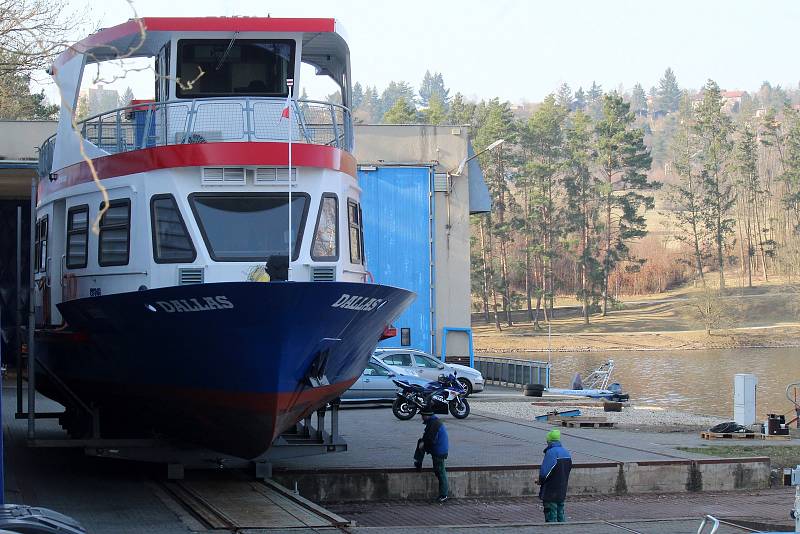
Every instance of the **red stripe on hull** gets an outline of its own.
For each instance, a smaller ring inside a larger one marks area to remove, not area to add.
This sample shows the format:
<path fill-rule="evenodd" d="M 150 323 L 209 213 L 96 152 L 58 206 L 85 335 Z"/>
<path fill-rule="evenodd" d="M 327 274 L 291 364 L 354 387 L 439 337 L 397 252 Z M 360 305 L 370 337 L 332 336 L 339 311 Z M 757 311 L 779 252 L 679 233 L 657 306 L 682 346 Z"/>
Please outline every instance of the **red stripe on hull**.
<path fill-rule="evenodd" d="M 104 179 L 168 168 L 211 166 L 288 166 L 288 143 L 266 142 L 226 142 L 220 143 L 183 144 L 148 148 L 101 157 L 93 160 L 98 177 Z M 324 168 L 346 173 L 356 178 L 356 162 L 354 157 L 349 153 L 333 147 L 299 143 L 293 145 L 293 166 Z M 92 181 L 92 175 L 87 162 L 81 162 L 57 171 L 57 181 L 41 180 L 39 186 L 39 198 L 69 187 Z"/>

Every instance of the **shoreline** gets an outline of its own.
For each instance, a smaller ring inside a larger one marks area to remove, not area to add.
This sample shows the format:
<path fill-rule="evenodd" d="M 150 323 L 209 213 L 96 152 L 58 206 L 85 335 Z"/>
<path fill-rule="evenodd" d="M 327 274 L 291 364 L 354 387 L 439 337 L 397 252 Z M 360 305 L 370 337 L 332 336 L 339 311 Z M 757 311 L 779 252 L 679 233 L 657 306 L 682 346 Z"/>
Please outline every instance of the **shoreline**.
<path fill-rule="evenodd" d="M 789 324 L 720 330 L 708 335 L 704 331 L 690 330 L 673 330 L 638 332 L 634 331 L 578 332 L 562 332 L 549 336 L 545 333 L 524 331 L 531 327 L 523 324 L 518 324 L 505 331 L 495 332 L 482 325 L 477 327 L 474 336 L 475 352 L 489 354 L 512 352 L 524 353 L 572 352 L 649 351 L 671 351 L 800 348 L 800 324 Z"/>
<path fill-rule="evenodd" d="M 518 353 L 541 353 L 556 352 L 560 353 L 581 352 L 646 352 L 670 350 L 677 351 L 715 350 L 750 349 L 800 348 L 800 343 L 793 343 L 784 345 L 741 345 L 725 347 L 713 346 L 673 347 L 649 347 L 645 348 L 637 347 L 590 348 L 553 348 L 555 349 L 539 348 L 534 349 L 528 348 L 511 349 L 491 348 L 475 348 L 475 353 L 490 354 L 499 354 L 511 352 Z"/>

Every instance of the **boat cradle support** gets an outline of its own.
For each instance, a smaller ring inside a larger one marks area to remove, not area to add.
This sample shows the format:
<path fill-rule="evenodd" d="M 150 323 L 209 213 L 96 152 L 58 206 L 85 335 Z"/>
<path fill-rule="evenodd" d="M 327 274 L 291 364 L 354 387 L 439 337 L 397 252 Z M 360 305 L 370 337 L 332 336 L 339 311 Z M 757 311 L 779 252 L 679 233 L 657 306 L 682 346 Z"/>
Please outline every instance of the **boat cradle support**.
<path fill-rule="evenodd" d="M 314 415 L 309 415 L 275 440 L 272 446 L 265 454 L 251 460 L 236 457 L 182 443 L 158 439 L 112 439 L 97 437 L 82 439 L 65 438 L 53 439 L 29 438 L 27 446 L 41 448 L 83 448 L 85 455 L 164 464 L 167 468 L 167 479 L 182 479 L 185 470 L 218 469 L 254 469 L 254 476 L 259 479 L 271 478 L 273 461 L 277 460 L 347 451 L 347 445 L 339 432 L 339 399 L 317 410 Z M 330 430 L 325 429 L 325 418 L 330 410 Z M 311 423 L 316 418 L 316 425 Z"/>

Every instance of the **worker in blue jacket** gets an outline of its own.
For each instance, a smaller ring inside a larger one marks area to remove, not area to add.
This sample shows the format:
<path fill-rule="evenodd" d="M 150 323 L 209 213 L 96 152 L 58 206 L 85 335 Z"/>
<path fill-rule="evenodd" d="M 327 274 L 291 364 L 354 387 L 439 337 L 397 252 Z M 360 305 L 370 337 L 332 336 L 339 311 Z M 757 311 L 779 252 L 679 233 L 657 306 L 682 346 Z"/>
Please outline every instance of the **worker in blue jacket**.
<path fill-rule="evenodd" d="M 447 431 L 443 422 L 434 415 L 432 409 L 426 408 L 420 412 L 425 426 L 423 436 L 418 442 L 414 457 L 414 465 L 417 470 L 421 470 L 423 460 L 426 452 L 432 456 L 434 473 L 439 483 L 439 492 L 438 503 L 444 503 L 448 498 L 449 490 L 445 462 L 448 455 L 449 442 Z"/>
<path fill-rule="evenodd" d="M 537 483 L 541 485 L 539 496 L 543 502 L 545 522 L 565 522 L 564 502 L 566 497 L 569 477 L 572 465 L 571 455 L 568 450 L 561 445 L 560 429 L 552 429 L 546 436 L 547 446 L 544 450 L 544 457 L 540 469 L 539 479 Z"/>

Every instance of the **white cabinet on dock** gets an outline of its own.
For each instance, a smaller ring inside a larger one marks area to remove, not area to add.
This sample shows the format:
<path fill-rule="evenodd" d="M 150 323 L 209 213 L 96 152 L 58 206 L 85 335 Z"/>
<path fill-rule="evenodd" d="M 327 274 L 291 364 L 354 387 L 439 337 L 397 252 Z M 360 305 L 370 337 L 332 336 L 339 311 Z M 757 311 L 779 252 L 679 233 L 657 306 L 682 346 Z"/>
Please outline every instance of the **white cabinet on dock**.
<path fill-rule="evenodd" d="M 753 425 L 756 421 L 756 392 L 758 380 L 754 374 L 736 374 L 734 380 L 734 421 L 739 424 L 746 426 Z"/>

